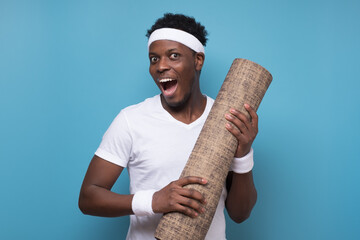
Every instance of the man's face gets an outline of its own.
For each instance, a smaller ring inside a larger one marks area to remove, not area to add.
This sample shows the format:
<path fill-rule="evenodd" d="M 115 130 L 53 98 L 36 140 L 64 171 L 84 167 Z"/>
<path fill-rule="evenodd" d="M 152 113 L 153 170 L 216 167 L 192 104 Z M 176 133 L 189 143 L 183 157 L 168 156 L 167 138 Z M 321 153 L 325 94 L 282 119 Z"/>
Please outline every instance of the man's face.
<path fill-rule="evenodd" d="M 199 75 L 203 62 L 203 58 L 199 60 L 196 54 L 191 49 L 184 45 L 175 41 L 165 40 L 159 40 L 154 42 L 150 45 L 149 52 L 150 66 L 149 71 L 155 82 L 161 91 L 166 104 L 171 107 L 178 107 L 185 103 L 193 93 L 199 89 Z"/>

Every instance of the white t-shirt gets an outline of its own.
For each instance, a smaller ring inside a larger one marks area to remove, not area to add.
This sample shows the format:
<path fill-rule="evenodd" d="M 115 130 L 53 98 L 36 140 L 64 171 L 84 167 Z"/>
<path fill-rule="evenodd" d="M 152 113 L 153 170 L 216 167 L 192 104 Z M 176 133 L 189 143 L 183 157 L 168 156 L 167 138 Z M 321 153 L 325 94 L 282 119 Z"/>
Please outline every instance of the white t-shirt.
<path fill-rule="evenodd" d="M 160 190 L 171 182 L 178 179 L 191 153 L 200 132 L 213 104 L 214 100 L 208 97 L 206 107 L 203 114 L 195 121 L 190 124 L 185 124 L 173 118 L 162 106 L 159 94 L 138 104 L 130 106 L 122 110 L 114 120 L 104 135 L 101 143 L 95 154 L 100 157 L 108 161 L 123 167 L 127 167 L 130 179 L 130 193 L 133 194 L 138 191 L 151 189 Z M 162 214 L 155 214 L 155 216 L 130 216 L 130 225 L 127 238 L 132 240 L 139 239 L 154 239 L 154 232 Z M 225 239 L 225 228 L 224 205 L 227 193 L 224 185 L 223 190 L 213 221 L 207 234 L 206 239 Z"/>

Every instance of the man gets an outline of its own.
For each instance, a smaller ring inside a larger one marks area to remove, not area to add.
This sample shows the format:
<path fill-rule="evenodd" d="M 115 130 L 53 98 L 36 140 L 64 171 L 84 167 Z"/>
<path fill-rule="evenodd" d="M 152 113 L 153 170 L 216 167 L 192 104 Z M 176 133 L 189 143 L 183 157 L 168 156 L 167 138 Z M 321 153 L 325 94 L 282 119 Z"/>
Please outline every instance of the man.
<path fill-rule="evenodd" d="M 84 214 L 112 217 L 130 215 L 130 225 L 127 239 L 153 239 L 156 227 L 163 213 L 177 211 L 192 217 L 196 217 L 204 212 L 205 197 L 198 191 L 182 188 L 188 184 L 206 184 L 208 180 L 198 176 L 194 176 L 178 179 L 187 160 L 214 101 L 201 93 L 199 81 L 201 71 L 205 58 L 204 49 L 207 33 L 204 27 L 194 19 L 180 14 L 166 14 L 158 20 L 147 33 L 150 65 L 149 72 L 162 93 L 137 104 L 123 109 L 115 119 L 107 131 L 89 166 L 80 192 L 79 207 Z M 252 121 L 233 108 L 224 116 L 228 121 L 225 127 L 239 140 L 231 170 L 228 175 L 214 218 L 207 235 L 205 239 L 226 239 L 224 211 L 225 206 L 232 220 L 239 223 L 248 218 L 257 198 L 251 171 L 253 165 L 251 145 L 257 135 L 258 117 L 254 110 L 249 105 L 244 106 L 252 117 Z M 130 180 L 130 195 L 123 195 L 112 192 L 111 188 L 125 167 L 128 168 Z"/>

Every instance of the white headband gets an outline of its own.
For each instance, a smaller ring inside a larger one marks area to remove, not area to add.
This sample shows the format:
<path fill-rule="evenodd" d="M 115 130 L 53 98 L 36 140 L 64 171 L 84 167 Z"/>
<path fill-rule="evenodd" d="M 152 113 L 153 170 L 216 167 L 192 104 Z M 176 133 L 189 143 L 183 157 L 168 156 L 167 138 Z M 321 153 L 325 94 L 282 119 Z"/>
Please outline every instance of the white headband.
<path fill-rule="evenodd" d="M 184 31 L 172 28 L 162 28 L 154 31 L 150 36 L 148 42 L 148 50 L 152 42 L 159 40 L 169 40 L 176 41 L 188 47 L 196 52 L 200 52 L 205 53 L 204 47 L 198 39 L 194 36 Z"/>

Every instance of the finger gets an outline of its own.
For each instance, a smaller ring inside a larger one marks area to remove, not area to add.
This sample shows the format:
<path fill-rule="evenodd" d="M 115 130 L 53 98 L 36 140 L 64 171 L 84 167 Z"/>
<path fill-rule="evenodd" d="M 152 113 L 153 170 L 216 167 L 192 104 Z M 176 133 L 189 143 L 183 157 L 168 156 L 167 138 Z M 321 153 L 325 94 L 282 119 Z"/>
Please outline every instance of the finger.
<path fill-rule="evenodd" d="M 252 119 L 251 121 L 252 125 L 256 130 L 257 132 L 258 128 L 258 116 L 255 110 L 248 104 L 244 104 L 245 109 L 247 110 L 250 115 Z"/>
<path fill-rule="evenodd" d="M 199 214 L 198 212 L 190 208 L 180 204 L 178 204 L 176 210 L 174 211 L 180 212 L 190 217 L 194 218 L 198 216 Z"/>
<path fill-rule="evenodd" d="M 252 127 L 251 122 L 249 117 L 238 110 L 233 108 L 232 109 L 231 107 L 230 112 L 242 121 L 247 127 L 249 130 Z"/>
<path fill-rule="evenodd" d="M 225 126 L 228 131 L 240 142 L 244 142 L 245 138 L 245 135 L 241 133 L 239 129 L 233 125 L 229 123 L 225 123 L 227 124 Z"/>
<path fill-rule="evenodd" d="M 239 129 L 241 133 L 246 134 L 248 134 L 249 131 L 252 127 L 250 123 L 247 119 L 247 118 L 244 114 L 240 113 L 236 115 L 228 114 L 229 113 L 225 114 L 225 118 L 232 123 Z M 233 110 L 235 109 L 230 109 Z"/>
<path fill-rule="evenodd" d="M 184 197 L 194 199 L 204 204 L 206 203 L 206 199 L 205 198 L 200 192 L 195 190 L 191 188 L 182 188 L 177 190 L 178 194 Z"/>
<path fill-rule="evenodd" d="M 203 185 L 207 183 L 207 180 L 203 178 L 199 177 L 192 176 L 188 176 L 186 177 L 178 179 L 180 180 L 175 181 L 178 185 L 182 187 L 189 184 L 201 184 Z"/>
<path fill-rule="evenodd" d="M 202 204 L 199 202 L 193 199 L 184 197 L 180 197 L 178 201 L 178 203 L 182 205 L 183 206 L 190 208 L 190 209 L 195 211 L 199 213 L 203 213 L 205 210 Z"/>

